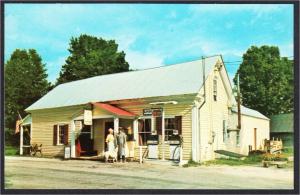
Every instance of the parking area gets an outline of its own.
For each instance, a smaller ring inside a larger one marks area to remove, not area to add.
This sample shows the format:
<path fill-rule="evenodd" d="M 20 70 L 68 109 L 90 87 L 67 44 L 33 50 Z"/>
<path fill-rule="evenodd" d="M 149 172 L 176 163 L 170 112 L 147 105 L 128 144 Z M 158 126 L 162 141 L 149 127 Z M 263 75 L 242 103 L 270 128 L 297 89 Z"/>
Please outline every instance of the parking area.
<path fill-rule="evenodd" d="M 287 168 L 279 169 L 275 167 L 264 168 L 260 166 L 233 166 L 221 165 L 190 167 L 186 168 L 182 167 L 166 165 L 152 164 L 148 163 L 140 164 L 136 162 L 126 163 L 105 163 L 97 161 L 81 160 L 65 160 L 46 158 L 20 157 L 5 157 L 5 188 L 12 189 L 293 189 L 293 168 Z"/>

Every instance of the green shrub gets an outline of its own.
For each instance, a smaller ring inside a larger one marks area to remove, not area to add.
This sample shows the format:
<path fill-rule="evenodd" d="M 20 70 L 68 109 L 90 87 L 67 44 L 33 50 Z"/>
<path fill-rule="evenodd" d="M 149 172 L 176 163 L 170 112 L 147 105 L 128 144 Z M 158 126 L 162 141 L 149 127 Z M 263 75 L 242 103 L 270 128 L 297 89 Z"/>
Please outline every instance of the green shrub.
<path fill-rule="evenodd" d="M 14 146 L 10 146 L 8 145 L 6 146 L 5 147 L 5 156 L 9 156 L 18 155 L 19 153 L 19 148 Z"/>
<path fill-rule="evenodd" d="M 282 154 L 270 154 L 268 153 L 263 155 L 263 160 L 268 161 L 287 161 L 287 158 Z"/>
<path fill-rule="evenodd" d="M 183 165 L 183 167 L 195 167 L 200 165 L 200 163 L 198 163 L 192 160 L 189 160 L 188 163 Z"/>
<path fill-rule="evenodd" d="M 284 148 L 282 149 L 283 155 L 288 156 L 293 156 L 294 155 L 294 151 L 293 147 L 288 147 L 290 148 Z"/>
<path fill-rule="evenodd" d="M 20 135 L 19 133 L 15 134 L 15 130 L 7 128 L 5 128 L 5 145 L 15 146 L 18 147 L 20 142 Z"/>

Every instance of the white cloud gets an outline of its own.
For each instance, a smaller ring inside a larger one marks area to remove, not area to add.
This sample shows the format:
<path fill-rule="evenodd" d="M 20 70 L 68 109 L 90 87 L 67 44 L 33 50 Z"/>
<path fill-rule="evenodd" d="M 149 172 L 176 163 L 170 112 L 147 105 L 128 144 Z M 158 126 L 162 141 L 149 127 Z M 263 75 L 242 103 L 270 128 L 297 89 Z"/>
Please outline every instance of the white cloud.
<path fill-rule="evenodd" d="M 116 39 L 116 42 L 119 46 L 119 51 L 126 50 L 128 50 L 131 45 L 132 44 L 136 41 L 137 37 L 137 35 L 131 34 L 129 35 L 121 35 L 113 38 L 111 39 Z"/>
<path fill-rule="evenodd" d="M 294 56 L 294 47 L 293 43 L 289 43 L 291 44 L 279 45 L 280 51 L 281 56 L 283 57 L 287 57 Z"/>
<path fill-rule="evenodd" d="M 17 40 L 18 36 L 18 22 L 16 18 L 12 15 L 9 15 L 5 16 L 5 37 L 10 40 L 14 41 Z"/>
<path fill-rule="evenodd" d="M 126 53 L 126 61 L 130 64 L 130 68 L 133 69 L 145 69 L 155 67 L 162 66 L 163 64 L 164 57 L 156 54 L 153 54 L 143 53 L 135 51 L 132 51 L 128 50 L 130 51 L 125 51 Z"/>
<path fill-rule="evenodd" d="M 209 12 L 216 13 L 226 13 L 239 12 L 250 11 L 254 12 L 258 14 L 273 12 L 281 9 L 281 8 L 286 5 L 270 4 L 209 4 L 211 5 L 208 4 L 204 5 L 192 5 L 191 4 L 190 9 L 192 12 L 201 13 L 205 13 Z"/>
<path fill-rule="evenodd" d="M 215 5 L 186 5 L 179 9 L 172 7 L 167 9 L 160 6 L 142 5 L 127 5 L 97 4 L 89 5 L 53 4 L 49 5 L 45 4 L 42 8 L 38 6 L 33 6 L 32 11 L 27 11 L 30 6 L 20 7 L 19 13 L 12 9 L 5 17 L 5 22 L 9 21 L 9 25 L 6 29 L 5 36 L 10 38 L 7 45 L 6 51 L 12 50 L 16 48 L 32 47 L 41 52 L 43 59 L 52 59 L 47 61 L 48 73 L 51 81 L 55 80 L 65 57 L 58 57 L 66 55 L 70 38 L 84 33 L 108 39 L 114 39 L 119 45 L 119 51 L 123 50 L 126 54 L 126 59 L 132 69 L 141 69 L 159 66 L 170 59 L 182 59 L 196 56 L 222 54 L 230 59 L 240 58 L 247 48 L 248 44 L 255 45 L 260 40 L 277 43 L 286 43 L 276 35 L 264 34 L 263 29 L 273 29 L 273 22 L 270 18 L 266 19 L 271 26 L 264 25 L 265 20 L 261 16 L 276 17 L 272 14 L 287 7 L 283 5 L 267 4 L 250 5 L 240 5 L 236 4 L 230 5 L 219 4 Z M 286 44 L 280 47 L 282 55 L 291 56 L 293 52 L 293 45 Z M 280 20 L 276 26 L 277 31 L 286 30 L 286 24 Z M 245 19 L 238 16 L 244 16 L 244 12 L 247 12 Z M 254 25 L 250 28 L 251 19 Z M 188 11 L 187 17 L 182 15 Z M 264 38 L 270 36 L 270 41 Z"/>
<path fill-rule="evenodd" d="M 58 57 L 56 60 L 52 61 L 46 61 L 46 66 L 48 74 L 48 80 L 53 83 L 55 82 L 59 75 L 59 73 L 63 64 L 64 64 L 67 57 L 68 56 L 60 56 L 62 57 Z"/>

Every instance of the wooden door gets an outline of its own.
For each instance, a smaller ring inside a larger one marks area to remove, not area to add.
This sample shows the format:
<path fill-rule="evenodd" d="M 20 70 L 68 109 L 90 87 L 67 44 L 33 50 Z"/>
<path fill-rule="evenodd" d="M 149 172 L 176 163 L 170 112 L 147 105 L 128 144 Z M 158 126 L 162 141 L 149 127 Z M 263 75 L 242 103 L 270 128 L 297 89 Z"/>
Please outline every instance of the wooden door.
<path fill-rule="evenodd" d="M 257 128 L 254 128 L 254 150 L 257 150 Z"/>

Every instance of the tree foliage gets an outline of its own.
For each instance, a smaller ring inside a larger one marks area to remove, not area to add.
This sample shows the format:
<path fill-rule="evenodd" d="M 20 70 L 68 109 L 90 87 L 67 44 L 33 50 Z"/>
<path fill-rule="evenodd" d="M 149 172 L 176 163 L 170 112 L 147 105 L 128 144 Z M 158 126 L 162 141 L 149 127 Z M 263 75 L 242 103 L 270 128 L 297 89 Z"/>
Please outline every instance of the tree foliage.
<path fill-rule="evenodd" d="M 293 97 L 294 95 L 293 90 L 294 86 L 293 67 L 293 61 L 289 60 L 285 57 L 280 57 L 280 53 L 278 47 L 272 46 L 260 46 L 262 47 L 251 46 L 243 56 L 243 61 L 238 70 L 234 79 L 235 85 L 237 81 L 237 74 L 240 74 L 240 89 L 242 96 L 242 103 L 247 107 L 255 109 L 268 116 L 281 113 L 287 113 L 293 111 Z"/>
<path fill-rule="evenodd" d="M 86 35 L 81 35 L 76 38 L 71 37 L 69 52 L 71 53 L 62 67 L 59 78 L 57 80 L 57 84 L 63 83 L 80 79 L 84 79 L 89 77 L 107 74 L 128 71 L 129 69 L 129 65 L 125 59 L 125 53 L 122 51 L 118 53 L 118 46 L 114 40 L 106 40 L 92 36 Z"/>
<path fill-rule="evenodd" d="M 49 90 L 50 84 L 47 80 L 47 76 L 45 66 L 46 65 L 42 63 L 42 59 L 34 49 L 24 50 L 16 49 L 12 54 L 10 58 L 6 63 L 4 69 L 4 73 L 5 85 L 4 89 L 5 97 L 5 126 L 9 128 L 15 128 L 15 123 L 18 117 L 18 111 L 24 118 L 25 114 L 24 108 L 25 109 L 44 95 Z"/>

